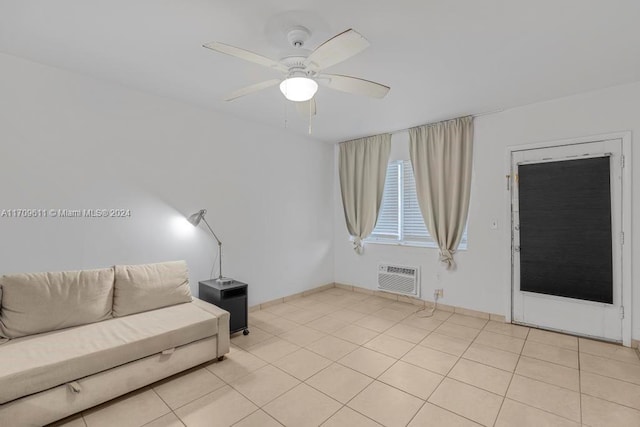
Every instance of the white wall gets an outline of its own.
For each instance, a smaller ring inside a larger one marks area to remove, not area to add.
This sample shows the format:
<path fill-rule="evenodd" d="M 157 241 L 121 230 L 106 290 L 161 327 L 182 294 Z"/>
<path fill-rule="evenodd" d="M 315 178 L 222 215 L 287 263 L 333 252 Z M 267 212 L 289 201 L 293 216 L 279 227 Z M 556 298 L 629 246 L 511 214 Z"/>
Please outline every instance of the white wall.
<path fill-rule="evenodd" d="M 217 245 L 203 226 L 195 229 L 179 219 L 201 208 L 209 209 L 208 220 L 224 243 L 224 274 L 250 283 L 250 305 L 298 292 L 333 281 L 332 147 L 279 130 L 243 122 L 238 119 L 0 54 L 0 209 L 37 208 L 48 209 L 131 208 L 131 219 L 77 219 L 67 218 L 19 219 L 0 217 L 0 274 L 23 272 L 90 268 L 178 259 L 188 260 L 193 291 L 197 293 L 197 281 L 208 278 Z"/>
<path fill-rule="evenodd" d="M 339 192 L 339 184 L 334 173 L 335 197 L 335 281 L 374 289 L 376 285 L 376 266 L 382 262 L 392 262 L 420 266 L 422 274 L 421 287 L 423 299 L 432 300 L 433 289 L 444 288 L 442 303 L 493 313 L 504 314 L 507 309 L 505 284 L 509 280 L 510 262 L 505 246 L 505 237 L 509 234 L 508 216 L 505 206 L 506 188 L 505 176 L 506 172 L 505 155 L 507 146 L 556 140 L 622 131 L 633 131 L 632 141 L 640 132 L 640 84 L 632 84 L 531 105 L 481 117 L 475 119 L 474 165 L 468 234 L 469 240 L 468 250 L 459 252 L 456 258 L 458 269 L 453 272 L 444 271 L 437 263 L 437 249 L 403 247 L 368 244 L 362 256 L 355 255 L 348 240 Z M 633 339 L 640 339 L 640 287 L 638 283 L 640 271 L 637 267 L 632 280 L 633 302 Z M 636 218 L 640 209 L 638 190 L 640 186 L 640 149 L 633 147 L 632 163 L 636 170 L 633 179 L 633 211 Z M 633 224 L 631 244 L 637 249 L 640 242 L 640 223 Z M 499 230 L 490 230 L 491 219 L 498 219 Z M 640 266 L 640 257 L 636 251 L 633 256 L 635 267 Z M 397 136 L 392 144 L 399 143 Z"/>

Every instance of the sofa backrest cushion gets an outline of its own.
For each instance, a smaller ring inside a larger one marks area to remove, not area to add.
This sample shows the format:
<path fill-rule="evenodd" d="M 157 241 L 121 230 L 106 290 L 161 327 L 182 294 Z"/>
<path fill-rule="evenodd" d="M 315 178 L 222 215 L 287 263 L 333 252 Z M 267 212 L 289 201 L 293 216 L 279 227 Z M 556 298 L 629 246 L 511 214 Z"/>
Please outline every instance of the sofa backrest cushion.
<path fill-rule="evenodd" d="M 175 261 L 162 263 L 139 265 L 115 265 L 115 280 L 113 310 L 113 316 L 118 317 L 191 301 L 192 299 L 189 285 L 187 265 L 185 261 Z"/>
<path fill-rule="evenodd" d="M 5 275 L 0 278 L 0 287 L 2 287 L 2 308 L 0 312 L 0 334 L 8 338 L 13 338 L 106 320 L 112 317 L 112 310 L 114 275 L 113 268 L 92 270 Z"/>

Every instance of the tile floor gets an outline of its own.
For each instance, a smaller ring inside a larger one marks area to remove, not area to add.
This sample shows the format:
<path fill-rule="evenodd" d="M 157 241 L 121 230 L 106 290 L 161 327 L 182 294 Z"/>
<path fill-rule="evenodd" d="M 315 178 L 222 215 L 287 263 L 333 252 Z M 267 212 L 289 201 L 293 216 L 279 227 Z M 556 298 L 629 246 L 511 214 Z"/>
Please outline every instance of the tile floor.
<path fill-rule="evenodd" d="M 374 296 L 334 288 L 250 314 L 250 336 L 238 334 L 232 337 L 232 351 L 224 361 L 201 366 L 70 418 L 57 425 L 94 427 L 103 426 L 205 427 L 220 426 L 422 426 L 640 426 L 640 360 L 634 350 L 595 341 L 440 311 L 430 318 L 415 316 L 415 306 Z"/>

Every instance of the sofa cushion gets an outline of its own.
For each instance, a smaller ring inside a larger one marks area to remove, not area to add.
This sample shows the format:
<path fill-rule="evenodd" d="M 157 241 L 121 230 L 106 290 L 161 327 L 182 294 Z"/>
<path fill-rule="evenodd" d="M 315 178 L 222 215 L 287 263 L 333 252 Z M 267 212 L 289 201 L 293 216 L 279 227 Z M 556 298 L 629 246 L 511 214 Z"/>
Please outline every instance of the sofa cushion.
<path fill-rule="evenodd" d="M 5 337 L 13 338 L 96 322 L 111 318 L 114 276 L 114 270 L 110 268 L 92 270 L 5 275 L 0 278 L 0 285 L 2 289 L 2 308 L 0 312 L 0 334 Z"/>
<path fill-rule="evenodd" d="M 11 340 L 0 348 L 0 404 L 97 373 L 169 349 L 181 346 L 217 334 L 217 317 L 191 303 L 187 303 L 77 327 Z"/>
<path fill-rule="evenodd" d="M 118 317 L 191 301 L 191 293 L 189 285 L 186 261 L 175 261 L 162 263 L 139 265 L 115 266 L 115 280 L 113 310 L 113 316 Z"/>

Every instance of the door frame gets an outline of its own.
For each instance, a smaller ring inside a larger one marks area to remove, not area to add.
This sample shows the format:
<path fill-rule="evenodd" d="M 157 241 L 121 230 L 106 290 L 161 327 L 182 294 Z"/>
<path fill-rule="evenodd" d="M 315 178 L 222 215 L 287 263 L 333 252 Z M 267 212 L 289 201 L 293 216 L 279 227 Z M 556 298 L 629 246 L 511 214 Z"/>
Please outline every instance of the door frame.
<path fill-rule="evenodd" d="M 513 260 L 512 256 L 513 222 L 511 207 L 511 189 L 514 182 L 512 170 L 512 154 L 517 151 L 550 148 L 566 145 L 572 145 L 616 139 L 622 140 L 622 153 L 625 164 L 622 170 L 622 231 L 624 235 L 624 241 L 621 253 L 622 259 L 622 305 L 624 309 L 624 317 L 622 321 L 622 344 L 627 347 L 631 347 L 632 337 L 632 224 L 632 176 L 631 172 L 632 148 L 632 135 L 631 131 L 618 132 L 558 140 L 507 146 L 505 156 L 505 178 L 507 182 L 505 186 L 504 208 L 507 216 L 508 232 L 503 233 L 504 239 L 503 246 L 505 251 L 504 256 L 507 263 L 505 267 L 507 272 L 505 283 L 505 319 L 507 323 L 512 323 L 513 297 Z"/>

